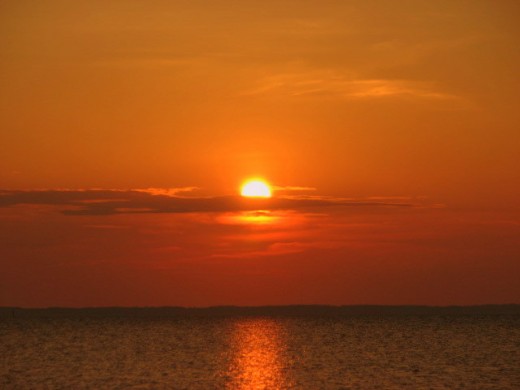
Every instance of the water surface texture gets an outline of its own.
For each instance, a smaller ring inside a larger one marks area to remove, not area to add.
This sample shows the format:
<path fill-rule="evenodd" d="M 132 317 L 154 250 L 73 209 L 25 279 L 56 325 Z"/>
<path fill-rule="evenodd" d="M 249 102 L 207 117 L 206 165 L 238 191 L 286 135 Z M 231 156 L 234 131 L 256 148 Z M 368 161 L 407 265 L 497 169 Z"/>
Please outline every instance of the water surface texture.
<path fill-rule="evenodd" d="M 520 389 L 520 319 L 518 315 L 492 315 L 385 313 L 377 315 L 288 315 L 279 312 L 272 314 L 221 314 L 170 316 L 120 316 L 88 315 L 17 317 L 0 319 L 0 388 L 117 388 L 234 389 L 401 389 Z"/>

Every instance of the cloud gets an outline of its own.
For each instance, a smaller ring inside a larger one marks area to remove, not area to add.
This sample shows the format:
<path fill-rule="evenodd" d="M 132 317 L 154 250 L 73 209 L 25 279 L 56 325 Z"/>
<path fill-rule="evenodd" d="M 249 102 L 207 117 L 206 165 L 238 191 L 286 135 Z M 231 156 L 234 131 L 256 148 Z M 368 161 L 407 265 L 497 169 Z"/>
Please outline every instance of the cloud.
<path fill-rule="evenodd" d="M 298 191 L 302 191 L 306 192 L 311 191 L 316 191 L 316 188 L 312 187 L 300 186 L 273 186 L 273 189 L 276 191 L 284 191 L 289 192 Z"/>
<path fill-rule="evenodd" d="M 310 197 L 275 197 L 267 199 L 263 198 L 246 198 L 238 196 L 196 197 L 181 197 L 154 191 L 134 190 L 44 190 L 22 191 L 5 190 L 0 192 L 0 207 L 6 207 L 18 205 L 47 205 L 56 206 L 64 215 L 106 215 L 136 213 L 181 213 L 204 212 L 224 212 L 262 210 L 276 210 L 311 209 L 335 206 L 378 206 L 409 207 L 414 205 L 410 203 L 383 201 L 343 199 L 316 196 Z"/>
<path fill-rule="evenodd" d="M 132 190 L 135 191 L 147 193 L 153 195 L 159 195 L 174 196 L 180 193 L 191 192 L 198 190 L 200 188 L 193 186 L 186 186 L 188 187 L 170 188 L 157 188 L 153 187 L 142 189 L 136 189 Z"/>
<path fill-rule="evenodd" d="M 390 97 L 411 97 L 425 99 L 447 100 L 460 99 L 455 95 L 439 91 L 432 82 L 398 79 L 361 79 L 336 73 L 331 71 L 310 71 L 306 72 L 278 74 L 269 76 L 259 81 L 256 87 L 245 92 L 244 95 L 264 95 L 273 94 L 296 97 L 303 96 L 319 96 L 352 99 L 383 98 Z"/>
<path fill-rule="evenodd" d="M 366 199 L 373 200 L 405 200 L 409 201 L 413 199 L 413 197 L 407 196 L 371 196 Z"/>

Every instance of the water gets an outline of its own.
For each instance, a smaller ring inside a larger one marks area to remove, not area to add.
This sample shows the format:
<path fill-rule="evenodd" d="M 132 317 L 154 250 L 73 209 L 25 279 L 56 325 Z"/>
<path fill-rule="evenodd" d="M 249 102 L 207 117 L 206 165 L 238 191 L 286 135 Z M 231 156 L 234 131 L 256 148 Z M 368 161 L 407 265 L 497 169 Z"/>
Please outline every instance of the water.
<path fill-rule="evenodd" d="M 519 316 L 475 315 L 415 315 L 410 313 L 401 315 L 324 316 L 320 315 L 239 315 L 174 316 L 166 318 L 73 316 L 58 318 L 5 318 L 0 320 L 0 388 L 164 388 L 187 389 L 281 389 L 285 388 L 314 389 L 520 389 L 520 320 Z"/>

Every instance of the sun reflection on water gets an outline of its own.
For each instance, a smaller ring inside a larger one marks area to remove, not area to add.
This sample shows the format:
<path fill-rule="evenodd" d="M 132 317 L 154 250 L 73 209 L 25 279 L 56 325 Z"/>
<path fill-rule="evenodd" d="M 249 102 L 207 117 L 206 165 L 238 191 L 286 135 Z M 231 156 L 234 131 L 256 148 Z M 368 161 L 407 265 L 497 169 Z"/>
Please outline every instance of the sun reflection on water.
<path fill-rule="evenodd" d="M 283 335 L 283 330 L 279 324 L 272 320 L 265 318 L 252 318 L 239 321 L 235 326 L 233 340 L 234 355 L 228 373 L 229 382 L 227 387 L 231 389 L 277 389 L 289 387 L 288 380 L 284 374 L 283 357 L 284 346 Z"/>

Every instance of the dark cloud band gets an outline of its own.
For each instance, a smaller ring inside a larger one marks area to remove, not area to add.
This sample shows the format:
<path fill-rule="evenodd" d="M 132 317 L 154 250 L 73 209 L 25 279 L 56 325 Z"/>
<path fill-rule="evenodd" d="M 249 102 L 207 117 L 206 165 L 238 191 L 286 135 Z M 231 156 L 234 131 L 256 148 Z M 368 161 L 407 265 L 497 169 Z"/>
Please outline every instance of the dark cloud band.
<path fill-rule="evenodd" d="M 413 204 L 381 201 L 361 201 L 316 197 L 308 198 L 296 197 L 246 198 L 238 196 L 196 197 L 182 197 L 154 194 L 137 190 L 49 190 L 27 191 L 0 191 L 0 207 L 6 207 L 23 204 L 38 205 L 53 205 L 59 208 L 61 212 L 67 215 L 106 215 L 132 213 L 179 213 L 202 212 L 224 212 L 258 210 L 277 210 L 310 209 L 334 206 L 380 206 L 409 207 Z"/>

